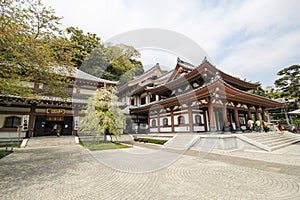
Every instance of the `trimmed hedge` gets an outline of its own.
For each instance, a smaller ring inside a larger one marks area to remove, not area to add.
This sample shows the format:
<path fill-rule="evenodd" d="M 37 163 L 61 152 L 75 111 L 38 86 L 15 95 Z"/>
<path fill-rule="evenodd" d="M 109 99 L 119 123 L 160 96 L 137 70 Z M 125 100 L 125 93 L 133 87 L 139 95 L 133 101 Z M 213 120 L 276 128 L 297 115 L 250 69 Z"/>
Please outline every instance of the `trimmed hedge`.
<path fill-rule="evenodd" d="M 150 138 L 134 138 L 134 141 L 142 142 L 147 143 L 151 143 L 163 145 L 166 141 L 167 143 L 167 140 L 163 140 Z"/>

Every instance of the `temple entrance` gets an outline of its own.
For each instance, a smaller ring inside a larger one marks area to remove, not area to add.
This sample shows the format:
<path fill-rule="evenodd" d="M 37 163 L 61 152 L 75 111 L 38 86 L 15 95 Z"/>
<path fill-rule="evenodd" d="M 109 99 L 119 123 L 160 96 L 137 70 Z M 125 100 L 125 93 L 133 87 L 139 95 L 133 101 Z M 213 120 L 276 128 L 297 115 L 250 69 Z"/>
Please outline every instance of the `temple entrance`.
<path fill-rule="evenodd" d="M 47 135 L 52 136 L 50 135 L 55 136 L 56 136 L 58 132 L 60 134 L 58 135 L 63 135 L 63 122 L 59 121 L 46 121 L 46 126 L 45 133 L 46 137 Z M 54 128 L 55 126 L 55 130 Z"/>
<path fill-rule="evenodd" d="M 56 132 L 57 131 L 61 132 L 60 133 L 60 135 L 72 135 L 72 129 L 73 117 L 71 116 L 60 117 L 50 116 L 52 117 L 39 115 L 37 117 L 36 115 L 34 130 L 33 136 L 55 136 L 57 135 Z M 56 131 L 55 131 L 54 132 L 53 128 L 56 124 Z"/>
<path fill-rule="evenodd" d="M 220 108 L 214 108 L 215 121 L 216 125 L 216 131 L 221 131 L 223 130 L 224 122 L 222 111 L 222 109 Z"/>

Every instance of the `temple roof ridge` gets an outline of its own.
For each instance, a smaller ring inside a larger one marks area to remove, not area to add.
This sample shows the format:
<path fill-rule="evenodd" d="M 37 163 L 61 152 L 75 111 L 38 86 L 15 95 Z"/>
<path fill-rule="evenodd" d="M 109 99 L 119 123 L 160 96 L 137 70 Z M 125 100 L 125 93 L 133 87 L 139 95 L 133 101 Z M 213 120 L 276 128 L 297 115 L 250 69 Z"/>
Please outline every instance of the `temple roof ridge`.
<path fill-rule="evenodd" d="M 196 66 L 188 62 L 181 60 L 178 56 L 177 59 L 177 64 L 188 69 L 193 70 L 197 67 Z"/>
<path fill-rule="evenodd" d="M 160 67 L 159 63 L 157 63 L 152 67 L 150 68 L 142 74 L 138 76 L 134 76 L 133 78 L 135 78 L 131 81 L 135 81 L 135 80 L 147 75 L 151 72 L 157 69 L 160 69 Z M 129 82 L 131 82 L 130 80 Z"/>

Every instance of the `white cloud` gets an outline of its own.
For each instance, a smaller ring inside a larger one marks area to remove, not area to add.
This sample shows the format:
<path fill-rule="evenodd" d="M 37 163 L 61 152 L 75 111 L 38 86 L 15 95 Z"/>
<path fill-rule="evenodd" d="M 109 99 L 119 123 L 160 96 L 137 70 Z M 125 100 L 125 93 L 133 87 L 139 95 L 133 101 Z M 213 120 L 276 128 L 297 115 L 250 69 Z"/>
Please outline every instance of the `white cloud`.
<path fill-rule="evenodd" d="M 64 16 L 63 23 L 63 27 L 72 26 L 76 26 L 86 31 L 97 33 L 104 41 L 123 32 L 143 28 L 160 28 L 172 30 L 185 35 L 195 41 L 206 50 L 213 63 L 223 70 L 231 74 L 256 81 L 260 81 L 266 85 L 272 84 L 276 77 L 276 73 L 279 69 L 291 64 L 299 63 L 300 55 L 299 47 L 300 13 L 298 9 L 300 6 L 300 1 L 295 0 L 277 1 L 276 0 L 270 1 L 266 0 L 256 1 L 203 1 L 191 0 L 187 1 L 179 0 L 167 0 L 163 1 L 159 0 L 112 0 L 102 0 L 98 1 L 88 0 L 68 0 L 64 1 L 56 0 L 46 0 L 46 4 L 51 6 L 55 9 L 57 14 Z M 166 61 L 171 58 L 158 58 L 157 52 L 154 56 L 153 64 L 160 60 Z M 144 56 L 145 61 L 150 62 L 149 52 L 148 56 Z M 164 57 L 171 57 L 164 54 L 160 54 Z M 268 74 L 268 76 L 263 76 L 260 74 Z"/>

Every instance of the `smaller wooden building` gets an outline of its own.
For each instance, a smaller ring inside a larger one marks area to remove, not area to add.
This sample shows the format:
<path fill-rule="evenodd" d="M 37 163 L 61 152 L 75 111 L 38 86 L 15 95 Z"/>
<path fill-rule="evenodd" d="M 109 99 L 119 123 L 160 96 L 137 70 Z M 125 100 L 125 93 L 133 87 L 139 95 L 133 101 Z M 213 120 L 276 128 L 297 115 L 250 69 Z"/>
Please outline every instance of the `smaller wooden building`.
<path fill-rule="evenodd" d="M 95 93 L 96 89 L 100 87 L 115 86 L 118 82 L 103 79 L 93 76 L 77 69 L 67 77 L 74 83 L 64 90 L 70 97 L 66 100 L 62 100 L 61 98 L 52 96 L 40 96 L 38 101 L 25 101 L 21 97 L 15 96 L 0 96 L 0 138 L 30 137 L 35 136 L 47 136 L 54 135 L 51 131 L 56 123 L 57 129 L 61 130 L 61 135 L 76 135 L 79 126 L 80 110 L 84 109 L 84 108 L 87 103 L 87 99 Z M 46 86 L 38 82 L 26 84 L 35 91 L 41 90 Z"/>

